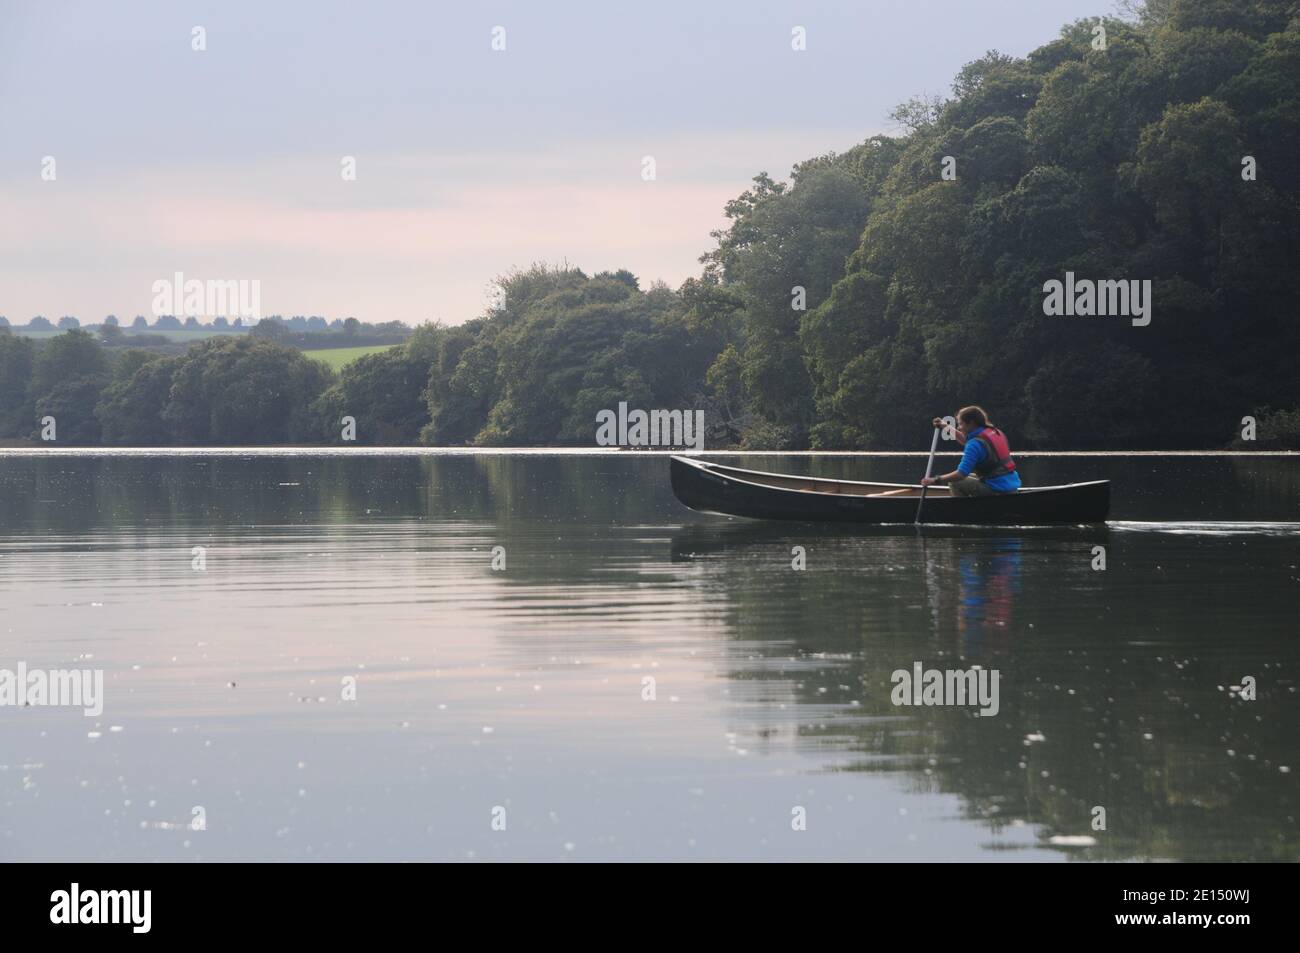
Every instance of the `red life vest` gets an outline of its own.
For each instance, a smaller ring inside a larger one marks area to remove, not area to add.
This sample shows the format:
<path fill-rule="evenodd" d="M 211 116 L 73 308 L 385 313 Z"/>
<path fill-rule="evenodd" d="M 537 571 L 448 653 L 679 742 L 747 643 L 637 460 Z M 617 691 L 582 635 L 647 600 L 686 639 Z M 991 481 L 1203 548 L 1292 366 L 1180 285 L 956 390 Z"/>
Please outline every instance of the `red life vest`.
<path fill-rule="evenodd" d="M 1016 465 L 1010 454 L 1009 444 L 1005 435 L 999 430 L 991 426 L 987 426 L 973 438 L 981 443 L 986 451 L 983 461 L 974 468 L 975 475 L 984 480 L 1001 476 L 1016 470 Z"/>

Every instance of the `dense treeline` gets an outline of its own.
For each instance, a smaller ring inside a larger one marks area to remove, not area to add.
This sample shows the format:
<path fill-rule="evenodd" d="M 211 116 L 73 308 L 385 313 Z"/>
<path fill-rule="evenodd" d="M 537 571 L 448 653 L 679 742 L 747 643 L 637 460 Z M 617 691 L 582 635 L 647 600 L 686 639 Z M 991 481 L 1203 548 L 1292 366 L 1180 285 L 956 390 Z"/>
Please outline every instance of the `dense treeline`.
<path fill-rule="evenodd" d="M 151 324 L 143 315 L 137 315 L 130 326 L 132 333 L 128 336 L 121 321 L 110 313 L 98 324 L 83 325 L 77 317 L 68 315 L 59 318 L 56 325 L 42 315 L 36 315 L 21 327 L 29 331 L 44 331 L 81 328 L 97 329 L 107 343 L 119 343 L 124 340 L 137 340 L 149 332 L 188 332 L 237 333 L 257 331 L 274 337 L 330 346 L 324 342 L 337 343 L 340 335 L 359 344 L 400 342 L 410 335 L 410 327 L 397 321 L 369 324 L 352 317 L 328 321 L 322 316 L 293 316 L 287 319 L 280 315 L 271 315 L 257 320 L 216 316 L 209 322 L 192 315 L 182 319 L 176 315 L 162 314 Z M 15 327 L 6 316 L 0 314 L 0 328 Z"/>
<path fill-rule="evenodd" d="M 627 271 L 588 276 L 575 268 L 536 266 L 500 279 L 498 300 L 484 315 L 459 326 L 425 325 L 400 347 L 355 361 L 337 375 L 269 338 L 209 340 L 176 357 L 122 353 L 110 361 L 91 337 L 74 331 L 39 345 L 0 332 L 0 436 L 32 434 L 41 415 L 57 416 L 61 440 L 117 444 L 338 442 L 342 417 L 356 418 L 358 442 L 501 445 L 591 444 L 597 410 L 617 407 L 704 408 L 709 445 L 772 449 L 917 447 L 933 414 L 978 401 L 1025 447 L 1224 446 L 1239 434 L 1244 415 L 1260 416 L 1258 446 L 1295 444 L 1300 383 L 1293 366 L 1300 333 L 1293 309 L 1300 293 L 1300 5 L 1292 0 L 1150 0 L 1133 20 L 1080 21 L 1023 59 L 992 52 L 960 69 L 948 100 L 913 100 L 895 111 L 905 132 L 801 163 L 784 183 L 763 174 L 725 209 L 730 223 L 702 259 L 703 273 L 674 290 L 658 284 L 644 291 Z M 1127 317 L 1046 316 L 1043 284 L 1068 273 L 1090 280 L 1151 281 L 1151 323 L 1136 327 Z"/>

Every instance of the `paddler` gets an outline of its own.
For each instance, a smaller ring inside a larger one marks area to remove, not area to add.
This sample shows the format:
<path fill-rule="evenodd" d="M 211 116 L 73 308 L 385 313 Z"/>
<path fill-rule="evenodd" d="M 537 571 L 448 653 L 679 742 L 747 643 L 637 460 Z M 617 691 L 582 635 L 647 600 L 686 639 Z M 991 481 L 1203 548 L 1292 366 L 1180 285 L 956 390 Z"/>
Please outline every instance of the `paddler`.
<path fill-rule="evenodd" d="M 964 446 L 962 459 L 954 471 L 936 476 L 923 478 L 924 486 L 947 484 L 952 495 L 962 497 L 985 496 L 1014 492 L 1020 488 L 1021 481 L 1005 435 L 991 424 L 985 411 L 977 406 L 967 406 L 957 412 L 955 429 L 957 438 Z M 944 419 L 935 417 L 932 424 L 937 428 L 946 427 Z"/>

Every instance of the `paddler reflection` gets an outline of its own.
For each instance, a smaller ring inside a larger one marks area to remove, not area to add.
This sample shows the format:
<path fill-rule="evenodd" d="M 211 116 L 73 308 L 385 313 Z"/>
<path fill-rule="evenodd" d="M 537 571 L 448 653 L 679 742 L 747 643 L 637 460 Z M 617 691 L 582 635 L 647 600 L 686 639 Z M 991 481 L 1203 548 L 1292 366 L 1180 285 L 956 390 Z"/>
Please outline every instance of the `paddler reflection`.
<path fill-rule="evenodd" d="M 1015 604 L 1020 594 L 1021 541 L 1018 537 L 995 541 L 982 541 L 979 546 L 965 551 L 927 547 L 926 560 L 926 575 L 935 630 L 939 635 L 956 634 L 960 656 L 975 659 L 1008 651 L 1011 646 Z"/>
<path fill-rule="evenodd" d="M 961 640 L 963 654 L 969 657 L 979 657 L 987 652 L 998 653 L 1007 650 L 1010 646 L 1014 606 L 1020 591 L 1020 539 L 1006 540 L 999 550 L 991 554 L 966 554 L 961 557 L 960 572 L 962 594 L 957 628 Z"/>

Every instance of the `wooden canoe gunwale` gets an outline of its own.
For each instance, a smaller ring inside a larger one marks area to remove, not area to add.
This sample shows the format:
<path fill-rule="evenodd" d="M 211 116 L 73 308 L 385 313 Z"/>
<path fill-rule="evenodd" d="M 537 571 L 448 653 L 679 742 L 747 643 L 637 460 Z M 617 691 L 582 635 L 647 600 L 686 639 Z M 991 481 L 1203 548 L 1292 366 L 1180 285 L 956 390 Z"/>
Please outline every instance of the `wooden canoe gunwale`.
<path fill-rule="evenodd" d="M 802 477 L 751 470 L 695 460 L 689 457 L 680 456 L 673 458 L 682 460 L 707 472 L 718 471 L 765 478 L 760 480 L 750 480 L 738 477 L 728 477 L 736 482 L 765 487 L 824 495 L 849 495 L 871 497 L 870 493 L 842 493 L 835 489 L 819 489 L 816 484 L 827 484 L 836 486 L 881 488 L 887 490 L 906 489 L 920 491 L 922 485 L 842 480 L 820 477 Z M 1088 481 L 1084 483 L 1036 487 L 1023 487 L 1016 492 L 1020 494 L 1057 490 L 1109 481 Z M 785 483 L 796 484 L 814 483 L 812 488 L 784 485 Z"/>

